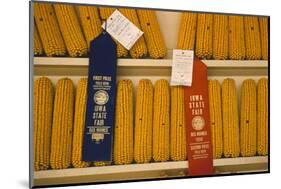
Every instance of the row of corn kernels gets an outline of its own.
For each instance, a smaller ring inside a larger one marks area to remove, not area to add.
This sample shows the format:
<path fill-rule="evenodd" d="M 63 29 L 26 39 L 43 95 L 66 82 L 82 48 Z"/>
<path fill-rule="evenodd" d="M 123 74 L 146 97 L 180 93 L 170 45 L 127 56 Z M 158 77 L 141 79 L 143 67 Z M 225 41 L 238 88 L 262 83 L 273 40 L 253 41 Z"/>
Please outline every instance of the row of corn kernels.
<path fill-rule="evenodd" d="M 186 129 L 184 109 L 184 87 L 170 87 L 168 81 L 163 79 L 156 81 L 155 86 L 149 79 L 143 79 L 138 82 L 135 104 L 133 100 L 134 96 L 133 84 L 131 80 L 119 80 L 117 86 L 113 152 L 113 162 L 81 162 L 83 133 L 85 122 L 87 87 L 87 78 L 80 79 L 75 91 L 72 80 L 67 78 L 61 78 L 56 84 L 55 91 L 51 81 L 46 77 L 40 77 L 34 81 L 34 165 L 35 171 L 49 169 L 63 169 L 71 167 L 78 167 L 99 166 L 113 164 L 147 163 L 151 162 L 176 161 L 182 161 L 187 159 L 186 150 Z M 264 78 L 260 79 L 256 85 L 255 81 L 250 79 L 244 80 L 241 87 L 240 104 L 240 116 L 238 109 L 238 98 L 236 86 L 234 79 L 226 78 L 221 85 L 217 80 L 209 80 L 210 121 L 214 158 L 263 155 L 268 155 L 268 81 Z"/>
<path fill-rule="evenodd" d="M 178 43 L 177 47 L 180 49 L 195 50 L 195 54 L 201 59 L 211 59 L 224 60 L 228 59 L 235 60 L 241 60 L 245 59 L 250 60 L 268 60 L 268 40 L 269 36 L 268 29 L 268 17 L 248 16 L 240 16 L 216 14 L 207 14 L 186 12 L 182 14 L 179 32 L 178 35 Z"/>
<path fill-rule="evenodd" d="M 178 41 L 177 48 L 184 49 L 195 50 L 196 55 L 202 59 L 213 59 L 224 60 L 228 59 L 237 60 L 241 60 L 245 59 L 250 60 L 268 60 L 268 42 L 269 34 L 267 17 L 248 16 L 232 16 L 217 14 L 209 14 L 185 12 L 182 13 L 178 36 Z M 70 57 L 86 56 L 88 52 L 88 48 L 91 40 L 98 36 L 102 31 L 101 25 L 103 20 L 105 20 L 114 12 L 115 8 L 100 8 L 93 6 L 78 6 L 59 4 L 34 3 L 34 16 L 35 20 L 34 33 L 34 55 L 41 55 L 45 52 L 45 56 L 64 56 L 68 53 Z M 117 57 L 125 57 L 140 58 L 149 56 L 152 58 L 164 58 L 168 52 L 154 11 L 120 8 L 119 11 L 144 32 L 144 36 L 139 39 L 129 51 L 124 48 L 121 44 L 117 42 Z"/>
<path fill-rule="evenodd" d="M 100 8 L 93 6 L 76 6 L 64 4 L 34 3 L 34 18 L 35 22 L 34 31 L 34 55 L 42 55 L 44 51 L 46 56 L 66 56 L 67 54 L 72 57 L 86 56 L 88 53 L 88 49 L 90 42 L 102 32 L 102 20 L 106 20 L 115 10 L 114 8 Z M 149 56 L 152 58 L 162 58 L 166 55 L 167 51 L 159 26 L 155 11 L 120 8 L 119 11 L 144 32 L 144 36 L 141 36 L 129 51 L 118 42 L 116 40 L 117 46 L 117 57 L 125 57 L 140 58 Z"/>

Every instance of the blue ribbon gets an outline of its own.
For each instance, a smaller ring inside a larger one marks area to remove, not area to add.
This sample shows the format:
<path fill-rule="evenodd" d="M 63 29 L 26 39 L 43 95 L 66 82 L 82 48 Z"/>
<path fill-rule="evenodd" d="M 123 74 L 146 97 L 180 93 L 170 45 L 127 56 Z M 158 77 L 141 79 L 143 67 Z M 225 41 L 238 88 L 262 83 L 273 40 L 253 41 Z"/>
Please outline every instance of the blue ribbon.
<path fill-rule="evenodd" d="M 103 32 L 90 43 L 89 62 L 87 95 L 87 102 L 85 124 L 83 139 L 82 160 L 87 162 L 94 161 L 111 161 L 112 155 L 112 145 L 114 126 L 115 106 L 116 84 L 117 51 L 116 43 L 107 32 Z"/>

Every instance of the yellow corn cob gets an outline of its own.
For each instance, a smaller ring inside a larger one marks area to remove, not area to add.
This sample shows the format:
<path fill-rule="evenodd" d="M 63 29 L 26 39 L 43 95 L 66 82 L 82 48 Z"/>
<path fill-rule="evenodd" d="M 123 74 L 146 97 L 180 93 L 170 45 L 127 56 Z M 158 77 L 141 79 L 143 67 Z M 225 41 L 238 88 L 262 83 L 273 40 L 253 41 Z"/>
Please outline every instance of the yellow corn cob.
<path fill-rule="evenodd" d="M 228 25 L 228 16 L 215 14 L 214 17 L 214 22 L 213 41 L 213 58 L 216 59 L 220 60 L 224 60 L 228 58 L 228 30 L 229 32 Z"/>
<path fill-rule="evenodd" d="M 42 43 L 44 50 L 47 56 L 61 56 L 66 54 L 66 50 L 65 46 L 57 21 L 54 10 L 51 4 L 43 3 L 34 3 L 34 16 L 36 24 Z"/>
<path fill-rule="evenodd" d="M 178 34 L 178 41 L 177 48 L 180 49 L 189 50 L 193 50 L 194 48 L 195 43 L 195 39 L 197 23 L 197 14 L 195 13 L 183 12 L 185 13 L 182 13 L 179 31 Z"/>
<path fill-rule="evenodd" d="M 103 21 L 107 20 L 116 9 L 114 8 L 99 8 L 99 10 L 100 16 Z M 128 50 L 123 46 L 116 40 L 115 41 L 117 45 L 117 57 L 127 57 L 128 55 Z"/>
<path fill-rule="evenodd" d="M 114 154 L 113 156 L 115 164 L 119 165 L 124 164 L 130 164 L 133 160 L 133 104 L 133 85 L 131 80 L 120 80 L 118 83 L 117 89 L 116 106 L 116 111 L 114 135 Z"/>
<path fill-rule="evenodd" d="M 50 80 L 46 77 L 42 77 L 34 81 L 34 167 L 35 171 L 44 170 L 48 169 L 50 165 L 50 152 L 51 134 L 52 118 L 53 96 L 53 88 Z"/>
<path fill-rule="evenodd" d="M 233 60 L 241 60 L 245 59 L 245 42 L 244 31 L 243 16 L 229 16 L 229 58 Z"/>
<path fill-rule="evenodd" d="M 90 46 L 90 42 L 99 35 L 102 31 L 100 18 L 99 17 L 98 8 L 93 6 L 77 6 L 78 14 L 80 21 L 88 46 L 88 47 Z"/>
<path fill-rule="evenodd" d="M 213 15 L 211 14 L 198 14 L 197 26 L 196 37 L 196 41 L 195 52 L 198 57 L 204 59 L 211 59 L 212 55 L 212 51 L 213 27 Z"/>
<path fill-rule="evenodd" d="M 147 46 L 150 57 L 155 58 L 162 58 L 166 56 L 167 50 L 162 34 L 160 28 L 156 15 L 155 11 L 147 10 L 137 10 L 138 15 L 142 31 L 144 32 L 144 37 L 146 41 Z"/>
<path fill-rule="evenodd" d="M 245 16 L 244 19 L 245 36 L 246 54 L 246 59 L 253 60 L 257 60 L 261 59 L 261 46 L 260 33 L 259 26 L 258 17 L 249 16 Z"/>
<path fill-rule="evenodd" d="M 261 37 L 260 36 L 261 40 L 261 56 L 263 60 L 268 60 L 268 18 L 266 17 L 260 17 L 259 20 L 260 33 Z"/>
<path fill-rule="evenodd" d="M 60 4 L 53 4 L 54 7 L 62 35 L 64 39 L 69 55 L 73 57 L 78 56 L 82 56 L 87 54 L 87 44 L 85 40 L 81 29 L 79 23 L 74 7 L 72 5 Z"/>
<path fill-rule="evenodd" d="M 73 143 L 72 156 L 72 165 L 77 168 L 79 168 L 88 167 L 91 163 L 82 161 L 82 150 L 83 138 L 85 122 L 86 107 L 87 97 L 87 78 L 83 78 L 78 81 L 76 96 L 75 105 L 74 123 L 73 130 L 73 140 L 72 145 Z"/>
<path fill-rule="evenodd" d="M 33 46 L 34 51 L 34 55 L 42 55 L 43 53 L 43 49 L 42 45 L 37 29 L 35 25 L 34 26 L 34 48 Z"/>
<path fill-rule="evenodd" d="M 209 102 L 210 116 L 211 130 L 212 136 L 213 156 L 216 159 L 221 158 L 223 151 L 223 134 L 222 117 L 221 98 L 221 89 L 220 84 L 218 80 L 210 80 L 209 83 Z"/>
<path fill-rule="evenodd" d="M 232 79 L 225 79 L 222 84 L 222 104 L 223 126 L 223 132 L 224 146 L 223 144 L 224 152 L 224 156 L 227 157 L 238 157 L 240 152 L 239 139 L 239 135 L 238 110 L 237 93 L 235 83 L 236 82 Z"/>
<path fill-rule="evenodd" d="M 144 79 L 139 81 L 138 89 L 137 93 L 136 102 L 135 125 L 134 149 L 134 156 L 136 163 L 147 163 L 151 160 L 152 156 L 152 132 L 153 100 L 153 87 L 151 81 L 146 79 Z"/>
<path fill-rule="evenodd" d="M 257 135 L 256 137 L 257 131 L 256 133 L 257 128 L 256 123 L 256 86 L 255 81 L 251 79 L 248 79 L 243 81 L 241 88 L 241 95 L 240 99 L 241 101 L 240 130 L 240 143 L 241 155 L 244 156 L 254 156 L 256 153 L 256 145 L 257 139 L 256 141 Z"/>
<path fill-rule="evenodd" d="M 51 151 L 50 164 L 53 169 L 64 169 L 69 167 L 71 163 L 72 138 L 73 122 L 73 103 L 74 97 L 73 84 L 71 80 L 66 78 L 58 80 L 56 87 L 53 116 L 52 134 L 51 147 Z"/>
<path fill-rule="evenodd" d="M 112 8 L 104 7 L 106 8 L 101 7 L 100 9 L 99 7 L 99 11 L 101 19 L 104 20 L 108 19 L 111 15 L 116 9 L 117 8 Z"/>
<path fill-rule="evenodd" d="M 257 98 L 258 102 L 257 107 L 257 152 L 259 155 L 267 155 L 268 153 L 268 79 L 264 78 L 263 78 L 258 81 Z"/>
<path fill-rule="evenodd" d="M 169 135 L 170 119 L 169 121 L 170 113 L 170 108 L 169 85 L 167 81 L 167 80 L 162 79 L 157 81 L 156 82 L 155 86 L 154 99 L 154 104 L 153 125 L 153 157 L 154 161 L 165 161 L 169 160 L 169 143 Z"/>
<path fill-rule="evenodd" d="M 182 161 L 186 160 L 186 130 L 185 120 L 184 99 L 184 88 L 180 86 L 175 86 L 171 88 L 171 132 L 170 141 L 171 159 L 175 161 Z"/>
<path fill-rule="evenodd" d="M 145 41 L 143 36 L 141 36 L 136 42 L 133 47 L 129 51 L 132 58 L 139 58 L 143 57 L 147 55 L 147 49 Z M 118 10 L 127 18 L 137 27 L 140 29 L 140 24 L 138 18 L 137 13 L 135 9 L 130 9 L 122 8 Z"/>

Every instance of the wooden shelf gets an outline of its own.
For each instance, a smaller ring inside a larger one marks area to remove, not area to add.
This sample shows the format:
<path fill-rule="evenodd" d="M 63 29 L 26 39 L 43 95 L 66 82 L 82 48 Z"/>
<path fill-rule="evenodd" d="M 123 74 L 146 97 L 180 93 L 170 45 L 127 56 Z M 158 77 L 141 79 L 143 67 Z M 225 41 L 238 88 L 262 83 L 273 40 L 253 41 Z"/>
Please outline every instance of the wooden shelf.
<path fill-rule="evenodd" d="M 88 66 L 89 60 L 88 58 L 75 58 L 53 57 L 35 57 L 34 60 L 34 65 L 37 66 L 77 66 L 79 67 L 84 66 Z M 204 63 L 209 67 L 238 67 L 249 68 L 253 67 L 266 68 L 268 67 L 268 61 L 260 60 L 203 60 Z M 118 66 L 121 67 L 171 67 L 172 63 L 172 59 L 118 59 Z"/>
<path fill-rule="evenodd" d="M 208 76 L 224 76 L 226 75 L 231 76 L 233 75 L 254 76 L 260 75 L 261 76 L 268 76 L 268 61 L 256 60 L 202 60 L 207 65 L 208 69 Z M 50 76 L 53 75 L 87 75 L 88 71 L 88 58 L 75 58 L 53 57 L 34 57 L 34 74 L 39 76 L 46 75 Z M 130 76 L 145 75 L 163 75 L 169 76 L 171 73 L 172 59 L 118 59 L 117 66 L 118 64 L 118 75 L 126 75 Z"/>
<path fill-rule="evenodd" d="M 187 177 L 186 172 L 188 169 L 188 161 L 177 161 L 175 162 L 164 162 L 158 163 L 140 164 L 120 165 L 106 166 L 100 167 L 78 168 L 72 168 L 60 170 L 53 170 L 39 171 L 34 173 L 34 182 L 35 186 L 53 185 L 78 183 L 101 182 L 115 181 L 130 180 L 143 179 L 166 178 Z M 262 172 L 268 171 L 268 156 L 257 156 L 253 157 L 247 157 L 214 159 L 215 174 L 223 174 L 253 172 Z"/>

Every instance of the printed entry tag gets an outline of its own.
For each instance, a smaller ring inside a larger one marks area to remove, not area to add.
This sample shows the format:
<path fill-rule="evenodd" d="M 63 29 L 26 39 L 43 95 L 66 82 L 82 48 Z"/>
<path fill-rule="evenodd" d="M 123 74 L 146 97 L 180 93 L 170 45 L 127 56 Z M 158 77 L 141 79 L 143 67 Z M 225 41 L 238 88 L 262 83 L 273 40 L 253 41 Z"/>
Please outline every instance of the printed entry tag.
<path fill-rule="evenodd" d="M 186 50 L 174 49 L 173 52 L 172 71 L 171 77 L 171 81 L 170 85 L 173 86 L 181 85 L 182 86 L 190 86 L 192 85 L 193 67 L 194 51 L 192 50 Z"/>
<path fill-rule="evenodd" d="M 107 21 L 102 24 L 102 28 L 108 32 L 111 36 L 119 42 L 128 50 L 132 49 L 131 48 L 135 43 L 143 34 L 144 33 L 122 14 L 117 10 L 115 10 L 112 14 L 107 20 Z"/>

